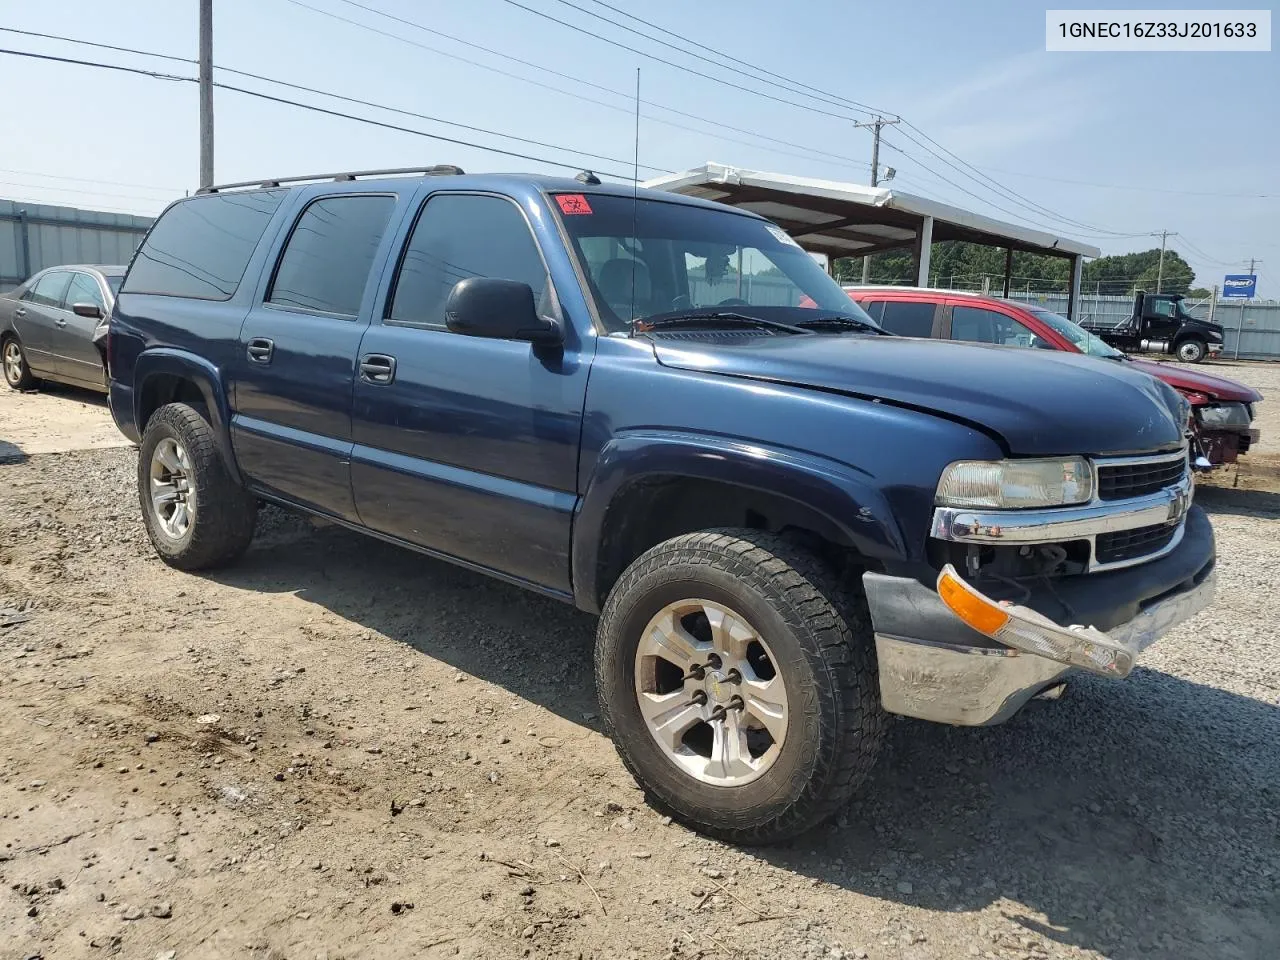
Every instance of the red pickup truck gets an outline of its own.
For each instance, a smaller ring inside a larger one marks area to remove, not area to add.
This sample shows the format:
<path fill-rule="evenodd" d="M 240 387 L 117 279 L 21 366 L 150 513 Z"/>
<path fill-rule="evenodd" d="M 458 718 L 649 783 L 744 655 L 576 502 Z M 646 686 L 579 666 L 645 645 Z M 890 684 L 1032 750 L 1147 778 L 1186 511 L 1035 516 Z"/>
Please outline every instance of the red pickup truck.
<path fill-rule="evenodd" d="M 1260 433 L 1252 425 L 1255 404 L 1264 398 L 1256 390 L 1232 380 L 1163 363 L 1133 359 L 1066 318 L 1038 306 L 962 292 L 918 288 L 845 286 L 847 294 L 888 331 L 901 335 L 1070 351 L 1127 363 L 1162 380 L 1181 392 L 1192 403 L 1195 455 L 1205 457 L 1213 467 L 1236 462 L 1238 456 L 1247 452 Z"/>

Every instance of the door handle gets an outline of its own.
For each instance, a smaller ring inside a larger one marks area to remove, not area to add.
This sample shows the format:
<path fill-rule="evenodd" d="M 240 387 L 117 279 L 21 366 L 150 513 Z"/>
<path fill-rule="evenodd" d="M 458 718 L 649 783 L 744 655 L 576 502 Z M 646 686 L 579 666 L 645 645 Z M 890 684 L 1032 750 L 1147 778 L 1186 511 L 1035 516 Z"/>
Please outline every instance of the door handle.
<path fill-rule="evenodd" d="M 19 308 L 14 311 L 14 317 L 20 317 L 25 316 L 27 312 L 26 308 Z"/>
<path fill-rule="evenodd" d="M 369 354 L 361 357 L 359 364 L 360 379 L 374 385 L 387 385 L 394 381 L 396 366 L 395 358 L 387 355 L 375 354 Z"/>
<path fill-rule="evenodd" d="M 65 327 L 68 321 L 64 319 L 60 318 L 55 320 L 55 325 L 60 328 Z"/>
<path fill-rule="evenodd" d="M 271 339 L 258 337 L 249 340 L 247 344 L 247 354 L 249 361 L 264 365 L 269 364 L 273 357 L 274 343 Z"/>

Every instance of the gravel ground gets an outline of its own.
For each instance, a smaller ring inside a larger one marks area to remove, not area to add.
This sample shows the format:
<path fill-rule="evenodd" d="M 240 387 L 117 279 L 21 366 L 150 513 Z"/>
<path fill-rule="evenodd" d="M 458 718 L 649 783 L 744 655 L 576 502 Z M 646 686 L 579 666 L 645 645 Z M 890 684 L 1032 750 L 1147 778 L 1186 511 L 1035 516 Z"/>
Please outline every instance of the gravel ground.
<path fill-rule="evenodd" d="M 784 848 L 745 850 L 702 839 L 648 810 L 597 726 L 590 673 L 593 620 L 567 607 L 357 535 L 267 509 L 251 553 L 234 568 L 199 578 L 170 570 L 153 557 L 138 518 L 131 449 L 39 455 L 0 469 L 0 956 L 185 957 L 753 958 L 1214 958 L 1272 960 L 1280 954 L 1280 608 L 1271 578 L 1280 557 L 1280 485 L 1270 490 L 1268 466 L 1280 449 L 1280 418 L 1272 416 L 1237 488 L 1225 473 L 1199 489 L 1219 532 L 1220 592 L 1216 606 L 1160 641 L 1126 682 L 1079 678 L 1060 702 L 1033 704 L 1001 728 L 962 729 L 898 720 L 876 777 L 838 822 Z M 1280 400 L 1280 367 L 1212 364 Z"/>

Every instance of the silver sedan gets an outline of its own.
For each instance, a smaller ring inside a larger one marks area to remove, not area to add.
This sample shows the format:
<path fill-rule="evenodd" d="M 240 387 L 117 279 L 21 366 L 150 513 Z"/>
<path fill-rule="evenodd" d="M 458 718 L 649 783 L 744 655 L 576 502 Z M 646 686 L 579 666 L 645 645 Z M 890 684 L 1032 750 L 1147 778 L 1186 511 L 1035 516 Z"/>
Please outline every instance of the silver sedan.
<path fill-rule="evenodd" d="M 69 265 L 49 268 L 36 274 L 16 289 L 0 295 L 0 357 L 6 382 L 13 389 L 33 389 L 42 378 L 100 391 L 107 390 L 104 349 L 107 320 L 126 268 L 112 265 Z"/>

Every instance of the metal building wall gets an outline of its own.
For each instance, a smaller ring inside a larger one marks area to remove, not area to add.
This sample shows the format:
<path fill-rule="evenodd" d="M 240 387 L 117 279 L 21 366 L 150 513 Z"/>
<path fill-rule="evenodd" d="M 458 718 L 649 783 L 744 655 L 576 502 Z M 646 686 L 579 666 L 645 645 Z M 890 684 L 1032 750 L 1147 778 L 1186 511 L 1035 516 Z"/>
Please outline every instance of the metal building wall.
<path fill-rule="evenodd" d="M 32 274 L 46 267 L 74 263 L 97 264 L 127 264 L 154 218 L 86 210 L 76 208 L 12 201 L 0 199 L 0 292 L 13 288 Z"/>

